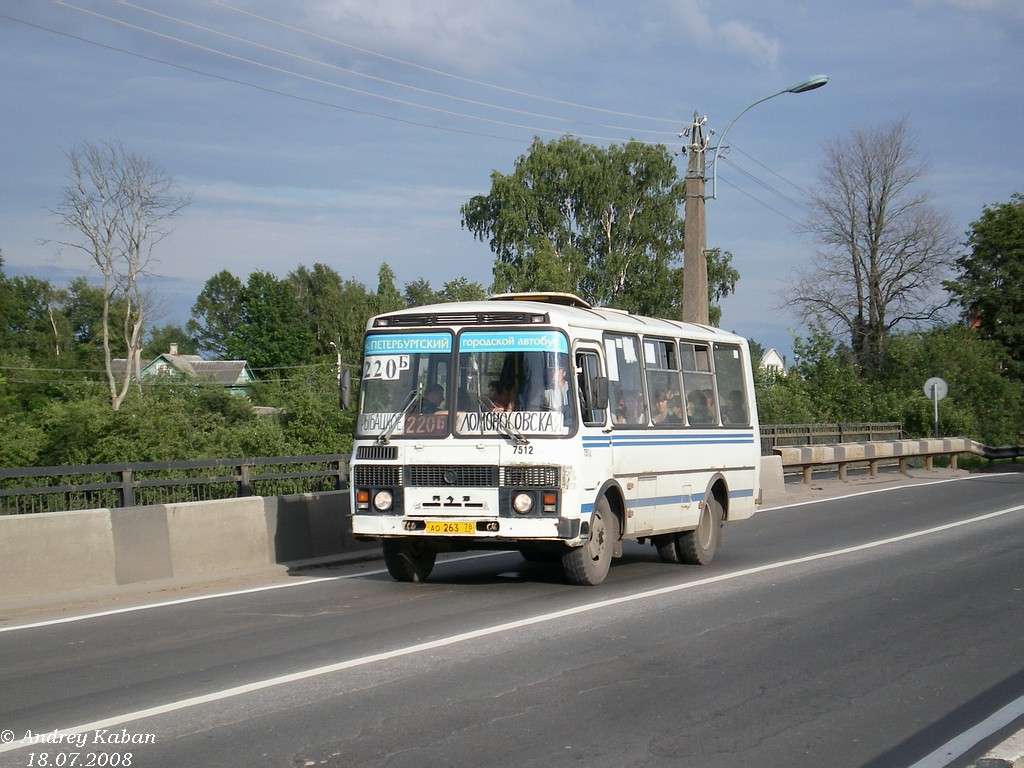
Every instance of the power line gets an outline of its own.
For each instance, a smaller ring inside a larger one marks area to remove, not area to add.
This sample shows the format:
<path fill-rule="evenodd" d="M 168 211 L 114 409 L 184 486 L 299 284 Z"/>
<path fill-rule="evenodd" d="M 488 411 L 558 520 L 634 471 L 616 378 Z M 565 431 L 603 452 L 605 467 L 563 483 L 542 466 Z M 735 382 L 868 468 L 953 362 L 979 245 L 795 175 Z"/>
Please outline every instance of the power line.
<path fill-rule="evenodd" d="M 723 157 L 724 160 L 733 168 L 767 191 L 771 192 L 792 205 L 806 212 L 810 211 L 800 202 L 788 196 L 779 190 L 750 173 L 727 158 Z"/>
<path fill-rule="evenodd" d="M 337 40 L 229 5 L 221 0 L 210 0 L 213 4 L 276 26 L 323 41 L 426 72 L 515 95 L 576 108 L 631 118 L 663 122 L 679 125 L 682 121 L 675 118 L 665 118 L 639 115 L 562 100 L 513 89 L 458 75 L 404 60 Z"/>
<path fill-rule="evenodd" d="M 273 65 L 261 62 L 167 34 L 71 4 L 62 0 L 54 0 L 58 6 L 78 12 L 140 32 L 224 58 L 316 84 L 345 91 L 398 105 L 437 113 L 453 117 L 482 122 L 498 126 L 525 130 L 535 133 L 562 135 L 571 132 L 548 128 L 525 125 L 473 115 L 387 96 L 373 92 L 344 85 Z M 581 138 L 602 141 L 617 141 L 612 137 L 592 135 L 575 132 L 570 133 Z"/>
<path fill-rule="evenodd" d="M 237 42 L 297 60 L 387 85 L 471 105 L 499 111 L 566 123 L 572 122 L 568 118 L 509 107 L 447 93 L 377 76 L 261 43 L 224 32 L 132 3 L 127 0 L 121 0 L 121 4 L 161 18 Z M 613 130 L 630 131 L 668 137 L 675 135 L 671 132 L 632 128 L 627 126 L 587 123 L 595 127 Z M 340 45 L 348 45 L 331 39 L 331 42 Z M 76 10 L 75 6 L 67 6 Z M 418 66 L 410 64 L 406 66 Z"/>
<path fill-rule="evenodd" d="M 720 177 L 720 181 L 731 187 L 740 193 L 746 196 L 755 202 L 783 218 L 800 227 L 801 223 L 796 220 L 759 199 L 750 193 L 725 179 Z"/>
<path fill-rule="evenodd" d="M 307 103 L 356 114 L 373 117 L 414 126 L 456 133 L 519 143 L 523 143 L 522 139 L 412 120 L 346 106 L 309 97 L 301 96 L 243 80 L 214 73 L 96 41 L 77 35 L 6 15 L 0 14 L 1 18 L 101 48 L 202 76 L 250 88 L 275 95 Z"/>

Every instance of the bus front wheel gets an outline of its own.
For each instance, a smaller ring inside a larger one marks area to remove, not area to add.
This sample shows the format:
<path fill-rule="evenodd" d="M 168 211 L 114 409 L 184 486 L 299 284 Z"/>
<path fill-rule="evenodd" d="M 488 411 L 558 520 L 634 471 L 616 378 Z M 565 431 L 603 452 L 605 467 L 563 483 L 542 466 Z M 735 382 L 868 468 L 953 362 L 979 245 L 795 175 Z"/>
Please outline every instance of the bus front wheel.
<path fill-rule="evenodd" d="M 384 539 L 382 543 L 385 563 L 389 573 L 396 581 L 411 582 L 422 582 L 428 578 L 433 568 L 437 554 L 435 550 L 418 541 L 405 539 Z"/>
<path fill-rule="evenodd" d="M 581 546 L 570 549 L 562 555 L 563 570 L 568 580 L 575 585 L 594 586 L 600 584 L 608 574 L 619 530 L 618 521 L 606 498 L 602 497 L 598 502 L 591 517 L 588 540 Z"/>
<path fill-rule="evenodd" d="M 697 565 L 706 565 L 711 562 L 716 552 L 722 523 L 723 512 L 721 502 L 713 495 L 709 495 L 705 501 L 697 528 L 691 531 L 687 531 L 678 535 L 677 542 L 679 556 L 682 563 Z"/>

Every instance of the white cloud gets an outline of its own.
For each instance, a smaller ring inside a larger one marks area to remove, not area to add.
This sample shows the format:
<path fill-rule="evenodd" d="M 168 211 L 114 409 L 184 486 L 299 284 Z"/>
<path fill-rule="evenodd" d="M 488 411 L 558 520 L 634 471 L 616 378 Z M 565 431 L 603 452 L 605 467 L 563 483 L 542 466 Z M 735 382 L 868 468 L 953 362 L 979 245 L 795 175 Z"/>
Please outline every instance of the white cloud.
<path fill-rule="evenodd" d="M 776 40 L 772 39 L 743 23 L 736 21 L 728 21 L 718 27 L 717 34 L 728 50 L 745 55 L 756 64 L 773 72 L 778 70 L 780 43 Z"/>
<path fill-rule="evenodd" d="M 713 20 L 710 13 L 704 11 L 700 0 L 671 0 L 670 11 L 676 27 L 701 48 L 711 51 L 721 48 L 732 53 L 744 56 L 757 66 L 773 72 L 778 69 L 780 43 L 768 34 L 758 30 L 752 22 L 736 19 L 730 19 L 720 22 Z"/>
<path fill-rule="evenodd" d="M 577 11 L 565 0 L 554 2 L 535 0 L 511 3 L 504 0 L 480 0 L 471 4 L 457 0 L 433 0 L 429 4 L 418 0 L 380 0 L 370 3 L 359 0 L 319 0 L 308 5 L 307 20 L 324 36 L 365 47 L 379 53 L 428 66 L 456 69 L 460 72 L 495 71 L 521 59 L 524 55 L 543 56 L 545 50 L 574 47 L 574 36 L 569 33 L 579 20 Z M 379 50 L 381 39 L 388 40 L 388 50 Z"/>

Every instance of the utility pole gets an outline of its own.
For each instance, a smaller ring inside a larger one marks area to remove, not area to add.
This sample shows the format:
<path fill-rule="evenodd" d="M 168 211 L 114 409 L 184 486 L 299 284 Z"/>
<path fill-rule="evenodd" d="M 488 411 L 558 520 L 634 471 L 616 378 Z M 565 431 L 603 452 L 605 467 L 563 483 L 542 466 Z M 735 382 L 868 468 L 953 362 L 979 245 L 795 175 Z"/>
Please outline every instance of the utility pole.
<path fill-rule="evenodd" d="M 684 181 L 685 202 L 684 213 L 684 251 L 682 309 L 682 321 L 709 325 L 709 301 L 706 244 L 705 160 L 712 130 L 705 137 L 703 129 L 707 122 L 707 117 L 699 117 L 695 110 L 691 127 L 680 135 L 689 135 L 687 171 Z M 717 164 L 726 134 L 739 117 L 758 104 L 785 93 L 799 94 L 822 87 L 828 82 L 828 75 L 817 75 L 795 85 L 762 98 L 749 105 L 730 120 L 713 149 L 711 199 L 717 198 Z"/>
<path fill-rule="evenodd" d="M 706 247 L 705 153 L 711 137 L 704 137 L 703 128 L 708 118 L 699 118 L 695 110 L 691 127 L 688 132 L 690 140 L 687 146 L 687 167 L 684 183 L 685 198 L 684 213 L 684 247 L 682 321 L 709 325 L 709 297 Z"/>

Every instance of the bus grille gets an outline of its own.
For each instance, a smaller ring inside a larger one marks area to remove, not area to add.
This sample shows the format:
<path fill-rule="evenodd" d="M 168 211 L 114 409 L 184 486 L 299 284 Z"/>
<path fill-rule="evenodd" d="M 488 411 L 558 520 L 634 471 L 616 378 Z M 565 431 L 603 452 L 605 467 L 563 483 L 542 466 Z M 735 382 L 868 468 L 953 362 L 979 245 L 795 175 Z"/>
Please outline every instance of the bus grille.
<path fill-rule="evenodd" d="M 449 486 L 472 487 L 496 487 L 498 478 L 498 468 L 493 466 L 455 465 L 412 465 L 405 468 L 406 485 L 410 487 L 428 487 Z"/>
<path fill-rule="evenodd" d="M 366 445 L 358 447 L 357 451 L 356 458 L 360 460 L 393 460 L 397 459 L 397 446 L 389 445 Z"/>
<path fill-rule="evenodd" d="M 507 467 L 468 465 L 414 465 L 403 467 L 389 465 L 357 464 L 353 470 L 353 481 L 355 485 L 380 487 L 391 486 L 420 487 L 489 487 L 558 488 L 560 483 L 559 467 L 529 466 L 513 466 Z"/>
<path fill-rule="evenodd" d="M 357 486 L 374 486 L 379 487 L 400 485 L 400 467 L 394 466 L 359 464 L 353 468 L 353 483 Z"/>
<path fill-rule="evenodd" d="M 550 487 L 555 488 L 559 487 L 559 471 L 557 467 L 543 467 L 513 466 L 502 468 L 501 486 L 506 487 Z"/>

